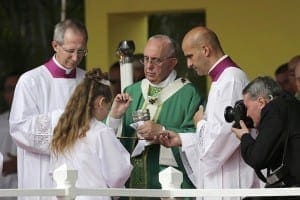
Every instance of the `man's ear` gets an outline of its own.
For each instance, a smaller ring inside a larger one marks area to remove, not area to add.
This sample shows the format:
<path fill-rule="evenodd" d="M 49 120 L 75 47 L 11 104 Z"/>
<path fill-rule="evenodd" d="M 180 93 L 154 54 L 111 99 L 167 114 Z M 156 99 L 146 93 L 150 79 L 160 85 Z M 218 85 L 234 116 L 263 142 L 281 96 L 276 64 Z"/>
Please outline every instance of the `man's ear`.
<path fill-rule="evenodd" d="M 210 53 L 210 49 L 209 46 L 205 45 L 203 45 L 201 50 L 203 55 L 206 55 L 204 56 L 208 57 Z"/>
<path fill-rule="evenodd" d="M 261 109 L 269 102 L 265 99 L 266 98 L 260 97 L 259 96 L 257 100 L 259 104 Z"/>
<path fill-rule="evenodd" d="M 170 62 L 173 64 L 169 65 L 170 67 L 170 69 L 174 69 L 178 62 L 177 58 L 172 58 L 171 57 Z"/>
<path fill-rule="evenodd" d="M 58 52 L 58 48 L 59 44 L 55 41 L 52 41 L 52 44 L 51 42 L 53 50 L 56 52 Z"/>

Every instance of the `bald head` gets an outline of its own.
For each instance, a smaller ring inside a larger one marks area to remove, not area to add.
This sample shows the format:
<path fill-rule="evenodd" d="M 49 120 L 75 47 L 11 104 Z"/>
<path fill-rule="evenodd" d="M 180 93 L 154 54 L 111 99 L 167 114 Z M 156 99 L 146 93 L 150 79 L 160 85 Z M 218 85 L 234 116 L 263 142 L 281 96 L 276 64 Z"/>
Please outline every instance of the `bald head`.
<path fill-rule="evenodd" d="M 216 34 L 211 30 L 207 28 L 202 26 L 199 26 L 192 29 L 184 36 L 183 43 L 190 43 L 193 47 L 197 46 L 206 45 L 210 46 L 214 51 L 221 52 L 223 53 L 219 40 Z"/>
<path fill-rule="evenodd" d="M 218 38 L 216 34 L 211 30 L 207 28 L 202 26 L 198 26 L 190 30 L 184 37 L 182 44 L 182 49 L 187 59 L 188 68 L 192 68 L 200 75 L 207 75 L 209 70 L 214 64 L 218 60 L 225 55 L 222 49 Z"/>

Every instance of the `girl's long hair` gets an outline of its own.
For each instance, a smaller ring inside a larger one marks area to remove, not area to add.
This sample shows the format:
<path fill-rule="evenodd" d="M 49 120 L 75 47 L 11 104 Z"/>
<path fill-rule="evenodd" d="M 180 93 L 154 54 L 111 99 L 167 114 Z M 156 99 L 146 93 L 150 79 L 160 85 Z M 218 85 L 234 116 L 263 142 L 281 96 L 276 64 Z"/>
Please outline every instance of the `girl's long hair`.
<path fill-rule="evenodd" d="M 112 99 L 112 94 L 109 86 L 109 82 L 104 79 L 104 75 L 101 70 L 102 69 L 97 68 L 87 72 L 84 79 L 75 89 L 67 104 L 64 112 L 61 116 L 56 127 L 55 127 L 51 144 L 51 149 L 55 155 L 57 155 L 64 152 L 72 147 L 78 139 L 86 136 L 86 132 L 90 129 L 90 122 L 93 116 L 94 101 L 97 97 L 102 96 L 105 98 L 105 102 L 109 103 Z"/>

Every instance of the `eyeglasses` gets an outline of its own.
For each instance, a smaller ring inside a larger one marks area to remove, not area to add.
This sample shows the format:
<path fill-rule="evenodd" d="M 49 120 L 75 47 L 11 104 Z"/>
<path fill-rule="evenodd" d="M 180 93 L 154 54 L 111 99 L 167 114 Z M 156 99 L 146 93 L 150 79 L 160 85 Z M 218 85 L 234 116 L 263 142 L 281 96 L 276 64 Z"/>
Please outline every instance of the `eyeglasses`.
<path fill-rule="evenodd" d="M 66 49 L 61 45 L 60 44 L 61 47 L 66 53 L 74 55 L 73 54 L 75 53 L 79 56 L 86 56 L 88 52 L 88 50 L 86 49 L 78 49 L 80 50 L 72 49 Z"/>
<path fill-rule="evenodd" d="M 145 57 L 139 60 L 141 64 L 145 65 L 149 63 L 155 65 L 159 65 L 163 63 L 165 61 L 169 59 L 174 59 L 174 57 L 158 58 L 154 57 L 152 58 L 147 56 L 143 56 Z"/>

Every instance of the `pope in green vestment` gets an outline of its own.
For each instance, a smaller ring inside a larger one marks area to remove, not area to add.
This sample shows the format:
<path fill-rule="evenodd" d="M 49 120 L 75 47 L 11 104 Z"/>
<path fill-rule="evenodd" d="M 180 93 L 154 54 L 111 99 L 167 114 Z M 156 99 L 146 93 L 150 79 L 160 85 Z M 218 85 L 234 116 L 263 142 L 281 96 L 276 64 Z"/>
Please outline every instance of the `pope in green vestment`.
<path fill-rule="evenodd" d="M 193 120 L 194 115 L 202 101 L 201 95 L 194 85 L 187 80 L 182 78 L 179 78 L 174 81 L 176 86 L 172 87 L 171 86 L 160 92 L 157 97 L 157 103 L 155 98 L 151 98 L 149 94 L 150 85 L 146 79 L 136 83 L 126 88 L 125 92 L 131 96 L 132 101 L 123 117 L 122 143 L 130 153 L 132 153 L 138 141 L 127 137 L 136 137 L 136 132 L 130 125 L 133 121 L 132 116 L 132 112 L 143 108 L 148 108 L 149 105 L 154 104 L 158 104 L 156 108 L 155 116 L 151 116 L 153 121 L 161 125 L 168 130 L 172 130 L 176 132 L 191 134 L 195 131 Z M 132 158 L 132 163 L 134 167 L 129 180 L 127 186 L 131 188 L 140 188 L 157 189 L 161 188 L 158 177 L 160 171 L 168 166 L 160 164 L 159 158 L 161 145 L 157 144 L 152 144 L 145 147 L 144 151 L 139 155 Z M 183 173 L 183 179 L 182 188 L 195 188 L 188 178 L 182 163 L 181 160 L 178 147 L 172 148 L 172 152 L 177 164 L 177 167 L 173 166 Z M 165 96 L 164 98 L 159 98 L 160 95 Z"/>

